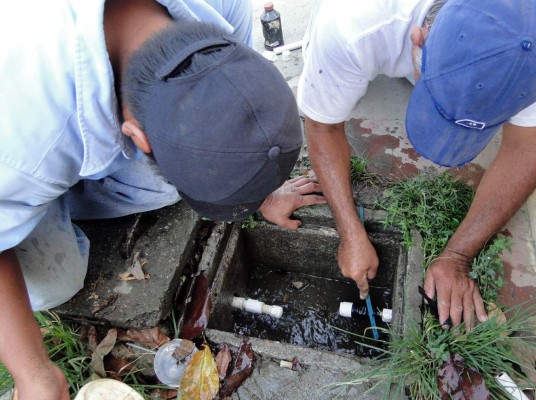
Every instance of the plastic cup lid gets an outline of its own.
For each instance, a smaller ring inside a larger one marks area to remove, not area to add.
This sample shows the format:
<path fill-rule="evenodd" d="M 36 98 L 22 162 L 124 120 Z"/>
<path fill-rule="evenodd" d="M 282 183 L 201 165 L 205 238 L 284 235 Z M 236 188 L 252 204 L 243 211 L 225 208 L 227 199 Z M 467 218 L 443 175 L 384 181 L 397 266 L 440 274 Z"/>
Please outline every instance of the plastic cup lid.
<path fill-rule="evenodd" d="M 110 379 L 98 379 L 85 384 L 77 394 L 74 400 L 145 400 L 142 396 L 132 388 L 126 384 L 116 380 Z"/>
<path fill-rule="evenodd" d="M 173 356 L 175 349 L 179 347 L 182 341 L 181 339 L 174 339 L 159 348 L 155 356 L 154 363 L 154 371 L 160 381 L 166 385 L 174 388 L 178 387 L 183 373 L 186 368 L 186 366 L 192 357 L 194 353 L 198 351 L 195 346 L 191 354 L 179 361 Z"/>

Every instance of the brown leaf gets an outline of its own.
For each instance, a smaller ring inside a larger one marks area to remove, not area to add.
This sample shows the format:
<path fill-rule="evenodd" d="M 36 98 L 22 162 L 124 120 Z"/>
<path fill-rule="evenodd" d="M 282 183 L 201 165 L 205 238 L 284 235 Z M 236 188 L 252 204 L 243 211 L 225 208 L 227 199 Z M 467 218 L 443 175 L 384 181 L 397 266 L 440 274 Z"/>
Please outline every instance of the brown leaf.
<path fill-rule="evenodd" d="M 170 341 L 170 338 L 163 333 L 159 327 L 154 327 L 147 329 L 140 330 L 134 329 L 130 329 L 125 332 L 121 331 L 119 332 L 118 339 L 125 341 L 130 341 L 149 346 L 152 348 L 156 348 L 161 346 L 161 345 Z"/>
<path fill-rule="evenodd" d="M 91 325 L 88 329 L 86 335 L 88 345 L 88 349 L 92 352 L 94 352 L 98 346 L 97 331 L 95 327 L 96 326 Z"/>
<path fill-rule="evenodd" d="M 126 272 L 119 275 L 119 279 L 124 281 L 133 280 L 140 280 L 149 279 L 150 277 L 149 275 L 144 273 L 143 268 L 147 263 L 147 259 L 141 258 L 140 252 L 136 252 L 133 257 L 132 265 L 130 267 Z"/>
<path fill-rule="evenodd" d="M 166 400 L 177 399 L 178 395 L 178 391 L 175 389 L 156 389 L 151 392 L 151 398 L 153 398 L 162 400 Z"/>
<path fill-rule="evenodd" d="M 490 394 L 481 374 L 477 371 L 473 369 L 467 369 L 463 374 L 461 384 L 464 395 L 467 400 L 489 400 Z"/>
<path fill-rule="evenodd" d="M 204 348 L 193 355 L 182 376 L 179 387 L 185 399 L 208 400 L 212 400 L 218 392 L 219 386 L 218 370 L 209 346 L 205 343 Z"/>
<path fill-rule="evenodd" d="M 117 330 L 114 328 L 109 330 L 106 336 L 98 345 L 93 353 L 91 362 L 90 366 L 94 374 L 98 375 L 101 379 L 106 377 L 106 372 L 104 366 L 104 357 L 111 351 L 114 346 L 116 342 L 117 336 Z"/>
<path fill-rule="evenodd" d="M 186 339 L 182 339 L 179 346 L 175 348 L 174 353 L 173 351 L 173 356 L 176 360 L 180 361 L 182 360 L 191 354 L 195 347 L 195 344 L 191 341 Z"/>
<path fill-rule="evenodd" d="M 208 323 L 208 318 L 211 308 L 210 293 L 207 279 L 203 273 L 202 273 L 196 277 L 191 300 L 187 305 L 185 311 L 184 323 L 180 333 L 179 337 L 183 339 L 194 339 L 200 336 Z"/>
<path fill-rule="evenodd" d="M 254 357 L 251 343 L 244 340 L 237 353 L 236 358 L 232 364 L 230 375 L 225 380 L 219 394 L 222 397 L 230 396 L 234 389 L 240 386 L 245 379 L 250 376 L 253 370 L 253 361 Z"/>
<path fill-rule="evenodd" d="M 452 395 L 459 391 L 461 392 L 461 375 L 464 369 L 464 358 L 457 354 L 450 354 L 449 360 L 441 366 L 438 372 L 438 383 L 440 395 L 441 395 L 443 400 L 450 400 Z"/>
<path fill-rule="evenodd" d="M 229 364 L 232 360 L 231 353 L 227 344 L 224 344 L 222 348 L 219 351 L 215 358 L 215 360 L 218 370 L 219 379 L 222 380 L 225 378 Z"/>
<path fill-rule="evenodd" d="M 105 366 L 105 369 L 110 376 L 110 377 L 114 378 L 123 373 L 132 370 L 134 367 L 134 363 L 125 358 L 119 358 L 115 357 L 110 354 L 106 358 L 104 362 Z"/>
<path fill-rule="evenodd" d="M 480 373 L 474 369 L 466 368 L 463 357 L 458 354 L 451 354 L 449 360 L 442 365 L 438 373 L 438 382 L 439 390 L 442 400 L 489 400 L 490 394 Z"/>

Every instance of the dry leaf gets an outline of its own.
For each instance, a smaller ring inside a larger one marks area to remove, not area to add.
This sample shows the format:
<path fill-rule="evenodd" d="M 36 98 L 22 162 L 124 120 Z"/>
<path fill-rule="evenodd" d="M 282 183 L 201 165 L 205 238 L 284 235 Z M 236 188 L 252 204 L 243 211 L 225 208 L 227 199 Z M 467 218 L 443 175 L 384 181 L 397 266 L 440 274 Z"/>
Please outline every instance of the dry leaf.
<path fill-rule="evenodd" d="M 496 322 L 500 325 L 504 324 L 506 321 L 506 317 L 503 311 L 494 303 L 489 303 L 488 306 L 488 316 L 489 318 L 496 317 Z"/>
<path fill-rule="evenodd" d="M 97 332 L 95 326 L 91 325 L 88 330 L 87 333 L 88 348 L 93 352 L 95 351 L 98 345 Z"/>
<path fill-rule="evenodd" d="M 173 356 L 176 360 L 180 361 L 182 360 L 191 354 L 195 347 L 195 344 L 191 341 L 186 339 L 182 339 L 179 346 L 175 348 L 174 353 L 173 351 Z"/>
<path fill-rule="evenodd" d="M 222 380 L 225 378 L 229 364 L 232 360 L 231 353 L 227 344 L 224 344 L 222 348 L 219 351 L 215 358 L 215 363 L 216 361 L 218 371 L 219 379 Z"/>
<path fill-rule="evenodd" d="M 140 252 L 136 252 L 133 257 L 133 261 L 131 267 L 126 272 L 119 275 L 119 279 L 124 281 L 133 280 L 140 280 L 149 279 L 150 275 L 143 273 L 143 266 L 147 265 L 147 260 L 141 257 Z"/>
<path fill-rule="evenodd" d="M 134 329 L 130 329 L 125 332 L 121 330 L 118 335 L 118 339 L 125 341 L 130 341 L 149 346 L 152 348 L 156 348 L 161 346 L 161 345 L 170 341 L 170 338 L 163 333 L 159 327 L 152 327 L 154 328 L 140 330 Z"/>
<path fill-rule="evenodd" d="M 233 361 L 230 374 L 226 378 L 220 391 L 220 397 L 229 397 L 235 388 L 239 387 L 246 378 L 250 376 L 253 370 L 253 361 L 254 357 L 251 343 L 246 341 L 245 339 L 238 350 L 235 360 Z"/>
<path fill-rule="evenodd" d="M 212 400 L 218 392 L 219 386 L 218 370 L 213 356 L 207 343 L 205 343 L 203 349 L 194 353 L 182 376 L 179 388 L 182 392 L 184 400 L 190 399 L 194 400 Z"/>
<path fill-rule="evenodd" d="M 153 398 L 162 400 L 166 400 L 177 399 L 178 397 L 178 391 L 175 389 L 156 389 L 151 392 L 151 398 Z"/>
<path fill-rule="evenodd" d="M 208 281 L 204 273 L 202 273 L 196 277 L 193 287 L 191 301 L 186 306 L 184 317 L 184 322 L 179 337 L 182 339 L 194 339 L 200 336 L 208 323 L 208 318 L 212 305 L 210 299 L 210 293 Z"/>
<path fill-rule="evenodd" d="M 106 336 L 98 345 L 92 355 L 92 358 L 90 366 L 94 374 L 98 375 L 101 379 L 106 377 L 106 372 L 104 366 L 104 357 L 111 351 L 114 346 L 116 342 L 117 336 L 117 330 L 114 328 L 109 330 Z"/>

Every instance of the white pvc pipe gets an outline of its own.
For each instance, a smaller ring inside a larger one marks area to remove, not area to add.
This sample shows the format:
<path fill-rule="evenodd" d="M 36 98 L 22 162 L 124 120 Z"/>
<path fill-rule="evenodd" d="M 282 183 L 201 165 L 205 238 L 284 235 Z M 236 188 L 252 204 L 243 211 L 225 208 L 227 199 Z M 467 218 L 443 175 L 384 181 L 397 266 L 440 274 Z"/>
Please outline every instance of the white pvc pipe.
<path fill-rule="evenodd" d="M 231 305 L 232 307 L 244 310 L 250 312 L 269 315 L 275 318 L 281 318 L 283 311 L 282 307 L 273 305 L 267 305 L 264 303 L 257 300 L 251 299 L 247 299 L 239 297 L 233 297 Z"/>
<path fill-rule="evenodd" d="M 504 388 L 505 391 L 511 395 L 514 399 L 519 400 L 530 400 L 519 388 L 510 376 L 505 372 L 503 372 L 496 377 L 496 379 L 500 385 Z"/>
<path fill-rule="evenodd" d="M 302 40 L 300 40 L 295 42 L 280 46 L 274 48 L 273 51 L 276 54 L 280 54 L 287 50 L 290 51 L 298 49 L 302 47 Z"/>

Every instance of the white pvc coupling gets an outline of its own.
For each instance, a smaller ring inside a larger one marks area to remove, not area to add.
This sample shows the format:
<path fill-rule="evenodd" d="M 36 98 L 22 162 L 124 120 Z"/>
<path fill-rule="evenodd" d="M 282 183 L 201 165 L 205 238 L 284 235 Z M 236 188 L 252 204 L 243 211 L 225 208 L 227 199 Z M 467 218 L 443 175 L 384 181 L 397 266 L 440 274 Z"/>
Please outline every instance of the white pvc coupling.
<path fill-rule="evenodd" d="M 249 312 L 269 315 L 275 318 L 280 318 L 283 313 L 282 307 L 274 305 L 267 305 L 260 301 L 252 299 L 247 299 L 239 297 L 233 297 L 232 304 L 231 302 L 232 307 L 244 310 Z"/>

